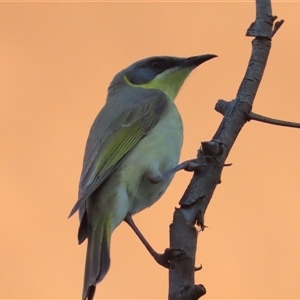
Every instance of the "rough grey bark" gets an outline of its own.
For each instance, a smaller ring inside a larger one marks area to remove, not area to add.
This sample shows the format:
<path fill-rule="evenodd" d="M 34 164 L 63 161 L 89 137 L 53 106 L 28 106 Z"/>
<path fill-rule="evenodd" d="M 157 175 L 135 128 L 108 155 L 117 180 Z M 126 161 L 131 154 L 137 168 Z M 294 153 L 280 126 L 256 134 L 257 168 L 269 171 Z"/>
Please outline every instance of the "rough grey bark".
<path fill-rule="evenodd" d="M 269 0 L 256 0 L 256 21 L 252 23 L 247 31 L 247 36 L 253 36 L 252 47 L 252 52 L 246 72 L 239 88 L 235 99 L 229 102 L 223 100 L 219 100 L 214 108 L 224 116 L 222 121 L 211 141 L 201 143 L 201 148 L 198 152 L 197 161 L 200 167 L 195 171 L 190 183 L 180 201 L 180 208 L 175 209 L 173 217 L 173 221 L 170 227 L 170 248 L 183 250 L 185 254 L 171 260 L 169 271 L 169 300 L 191 300 L 198 299 L 207 292 L 202 284 L 195 285 L 194 275 L 195 271 L 195 259 L 197 244 L 198 231 L 195 225 L 200 226 L 200 229 L 204 230 L 204 215 L 208 205 L 216 187 L 220 182 L 221 174 L 227 157 L 239 133 L 246 122 L 250 120 L 249 113 L 251 112 L 254 99 L 264 72 L 271 46 L 271 40 L 273 36 L 283 22 L 284 21 L 277 22 L 273 25 L 276 17 L 272 16 L 271 3 Z"/>

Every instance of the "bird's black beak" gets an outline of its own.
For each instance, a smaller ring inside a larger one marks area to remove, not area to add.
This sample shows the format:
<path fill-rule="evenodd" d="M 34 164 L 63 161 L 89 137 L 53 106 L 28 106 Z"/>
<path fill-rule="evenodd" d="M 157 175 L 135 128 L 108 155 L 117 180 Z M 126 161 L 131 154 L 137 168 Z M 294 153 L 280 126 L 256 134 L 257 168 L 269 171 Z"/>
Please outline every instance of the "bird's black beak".
<path fill-rule="evenodd" d="M 192 69 L 195 68 L 201 64 L 213 58 L 217 57 L 217 55 L 211 54 L 207 54 L 203 55 L 195 56 L 184 59 L 180 65 L 182 68 L 191 67 Z"/>

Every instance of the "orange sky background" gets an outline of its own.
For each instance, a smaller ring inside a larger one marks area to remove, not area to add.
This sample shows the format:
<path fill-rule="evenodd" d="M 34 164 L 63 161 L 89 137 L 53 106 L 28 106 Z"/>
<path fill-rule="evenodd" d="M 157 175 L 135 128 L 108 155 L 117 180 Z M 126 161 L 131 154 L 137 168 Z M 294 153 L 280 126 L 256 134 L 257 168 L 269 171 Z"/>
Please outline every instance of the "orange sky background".
<path fill-rule="evenodd" d="M 219 98 L 230 100 L 234 98 L 246 68 L 251 50 L 251 38 L 246 38 L 245 33 L 255 16 L 255 2 L 206 3 L 0 3 L 0 99 L 1 105 L 0 189 L 1 207 L 0 230 L 0 298 L 68 299 L 81 297 L 86 244 L 77 246 L 78 217 L 66 219 L 77 198 L 77 189 L 86 139 L 92 121 L 104 103 L 107 88 L 114 74 L 138 59 L 154 55 L 190 56 L 212 52 L 220 56 L 196 69 L 186 82 L 176 101 L 184 122 L 185 137 L 181 160 L 194 158 L 201 141 L 210 140 L 221 120 L 221 115 L 214 111 L 214 105 Z M 249 122 L 240 134 L 227 161 L 234 164 L 223 171 L 222 184 L 218 186 L 206 214 L 206 224 L 209 228 L 199 235 L 197 263 L 204 266 L 196 275 L 196 281 L 206 286 L 207 294 L 202 299 L 229 298 L 300 298 L 299 280 L 300 276 L 300 159 L 300 130 Z M 278 118 L 300 122 L 300 62 L 299 57 L 300 3 L 275 3 L 272 12 L 286 21 L 275 37 L 268 63 L 254 106 L 255 112 Z M 97 289 L 96 299 L 167 299 L 168 271 L 156 264 L 126 224 L 121 224 L 113 234 L 111 250 L 111 270 Z M 161 201 L 133 218 L 156 250 L 163 251 L 168 245 L 168 229 L 173 212 L 191 177 L 191 173 L 179 172 Z"/>

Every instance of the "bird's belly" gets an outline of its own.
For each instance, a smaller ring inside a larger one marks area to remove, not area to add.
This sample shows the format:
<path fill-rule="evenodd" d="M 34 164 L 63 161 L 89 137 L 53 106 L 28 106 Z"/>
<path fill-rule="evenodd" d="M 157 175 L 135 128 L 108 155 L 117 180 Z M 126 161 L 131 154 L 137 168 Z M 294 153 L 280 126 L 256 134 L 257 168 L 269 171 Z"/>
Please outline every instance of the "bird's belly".
<path fill-rule="evenodd" d="M 182 146 L 183 135 L 182 121 L 174 104 L 170 110 L 151 131 L 146 137 L 144 137 L 123 162 L 120 169 L 121 181 L 125 182 L 127 191 L 129 206 L 129 213 L 134 214 L 150 206 L 160 198 L 167 188 L 173 178 L 174 173 L 155 185 L 149 180 L 149 176 L 156 176 L 164 174 L 174 168 L 178 163 Z"/>

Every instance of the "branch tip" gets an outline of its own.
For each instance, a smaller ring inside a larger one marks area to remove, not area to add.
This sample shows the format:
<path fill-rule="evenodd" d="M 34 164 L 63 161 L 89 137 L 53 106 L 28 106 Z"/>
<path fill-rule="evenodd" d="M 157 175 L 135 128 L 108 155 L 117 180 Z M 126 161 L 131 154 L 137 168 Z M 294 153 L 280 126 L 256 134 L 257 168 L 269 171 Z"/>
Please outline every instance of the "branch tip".
<path fill-rule="evenodd" d="M 230 102 L 228 101 L 222 100 L 224 99 L 219 99 L 216 104 L 215 106 L 215 110 L 223 115 L 225 115 L 227 111 L 229 108 L 229 106 Z"/>
<path fill-rule="evenodd" d="M 199 285 L 190 286 L 186 287 L 183 292 L 182 299 L 196 300 L 200 298 L 201 297 L 206 294 L 206 290 L 204 286 L 201 284 L 197 284 Z"/>
<path fill-rule="evenodd" d="M 273 23 L 278 17 L 276 15 L 272 15 L 274 16 L 271 16 Z"/>
<path fill-rule="evenodd" d="M 284 22 L 283 18 L 282 20 L 278 21 L 274 24 L 274 27 L 272 31 L 272 37 L 275 35 Z"/>
<path fill-rule="evenodd" d="M 202 266 L 201 263 L 199 267 L 195 267 L 195 272 L 200 271 L 202 268 Z"/>
<path fill-rule="evenodd" d="M 206 156 L 215 155 L 221 155 L 223 153 L 223 149 L 222 145 L 217 142 L 212 140 L 213 141 L 203 142 L 201 144 L 203 152 Z M 209 161 L 208 157 L 207 156 L 206 161 Z"/>
<path fill-rule="evenodd" d="M 198 297 L 199 298 L 204 295 L 206 294 L 206 290 L 204 286 L 201 284 L 197 285 L 195 285 L 194 290 L 195 288 L 195 293 Z"/>
<path fill-rule="evenodd" d="M 225 162 L 224 167 L 227 167 L 232 166 L 232 163 L 226 163 Z"/>

